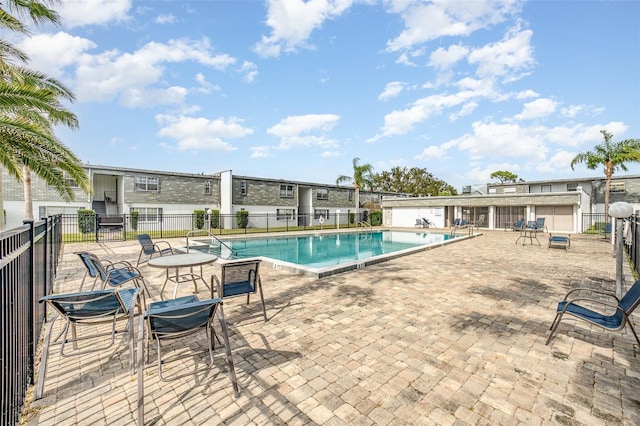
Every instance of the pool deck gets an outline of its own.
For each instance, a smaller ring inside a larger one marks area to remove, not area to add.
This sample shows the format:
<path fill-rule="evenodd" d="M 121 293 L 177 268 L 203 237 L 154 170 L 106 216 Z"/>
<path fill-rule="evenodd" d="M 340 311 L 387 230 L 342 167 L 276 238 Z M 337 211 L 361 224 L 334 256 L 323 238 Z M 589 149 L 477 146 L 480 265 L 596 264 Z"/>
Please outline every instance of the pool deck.
<path fill-rule="evenodd" d="M 570 250 L 547 248 L 548 233 L 538 237 L 543 246 L 514 244 L 519 234 L 505 231 L 484 231 L 482 236 L 325 278 L 315 279 L 265 267 L 261 272 L 269 320 L 264 323 L 258 297 L 247 306 L 244 298 L 226 300 L 224 305 L 241 397 L 235 399 L 227 373 L 223 350 L 217 349 L 214 367 L 207 372 L 166 383 L 158 380 L 155 364 L 145 369 L 145 424 L 211 424 L 242 425 L 635 425 L 640 424 L 640 349 L 628 329 L 615 334 L 566 318 L 549 346 L 544 345 L 558 300 L 576 285 L 608 290 L 615 288 L 615 260 L 611 244 L 596 236 L 573 236 Z M 100 353 L 60 358 L 56 349 L 51 350 L 43 400 L 28 402 L 29 424 L 131 425 L 137 420 L 137 381 L 128 371 L 128 350 L 123 338 L 112 347 Z M 67 244 L 56 280 L 57 292 L 76 291 L 85 271 L 74 251 L 89 250 L 104 259 L 136 261 L 140 246 L 135 242 Z M 155 301 L 164 278 L 164 270 L 141 267 Z M 206 359 L 187 352 L 181 368 L 202 367 Z M 192 349 L 201 349 L 204 338 L 193 337 L 189 342 Z M 625 292 L 634 280 L 625 262 Z M 219 265 L 205 266 L 205 276 L 219 272 Z M 182 283 L 179 294 L 188 294 L 193 287 Z M 206 289 L 200 285 L 200 298 L 208 297 Z M 631 318 L 640 327 L 637 311 Z M 152 345 L 150 361 L 156 361 Z M 171 347 L 184 348 L 181 341 Z"/>

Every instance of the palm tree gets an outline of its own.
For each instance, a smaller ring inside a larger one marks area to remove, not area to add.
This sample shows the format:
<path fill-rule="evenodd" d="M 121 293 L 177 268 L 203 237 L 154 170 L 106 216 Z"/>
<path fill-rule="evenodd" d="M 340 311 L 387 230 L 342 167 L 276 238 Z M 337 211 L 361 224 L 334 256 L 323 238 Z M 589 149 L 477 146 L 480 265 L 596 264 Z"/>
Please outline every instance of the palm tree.
<path fill-rule="evenodd" d="M 73 129 L 78 127 L 77 118 L 61 104 L 60 100 L 74 101 L 73 93 L 59 82 L 39 72 L 12 64 L 11 59 L 26 63 L 28 59 L 25 54 L 5 40 L 0 40 L 0 192 L 2 184 L 1 166 L 6 168 L 9 174 L 24 183 L 25 193 L 25 218 L 33 219 L 31 191 L 31 170 L 56 189 L 63 199 L 70 202 L 75 195 L 63 175 L 65 171 L 86 192 L 90 192 L 90 182 L 78 158 L 55 137 L 52 127 L 61 124 Z M 27 2 L 19 0 L 9 0 L 3 3 L 10 10 L 21 16 L 26 16 L 36 23 L 49 22 L 59 24 L 59 15 L 47 5 L 57 2 L 53 0 L 31 0 Z M 0 7 L 0 27 L 28 35 L 28 28 L 17 18 Z M 4 215 L 2 207 L 2 197 L 0 197 L 0 229 L 4 226 Z"/>
<path fill-rule="evenodd" d="M 585 163 L 588 169 L 593 170 L 597 169 L 600 165 L 604 165 L 604 172 L 606 180 L 605 193 L 605 213 L 608 213 L 611 181 L 612 176 L 617 169 L 628 171 L 625 163 L 632 162 L 640 162 L 640 139 L 628 139 L 618 142 L 611 142 L 613 135 L 605 130 L 600 130 L 604 138 L 604 142 L 596 146 L 593 151 L 589 151 L 577 154 L 571 162 L 572 171 L 577 163 Z"/>
<path fill-rule="evenodd" d="M 342 183 L 352 183 L 354 188 L 355 196 L 355 213 L 356 221 L 358 221 L 359 205 L 359 189 L 366 189 L 372 186 L 372 177 L 374 170 L 370 164 L 359 164 L 360 160 L 358 157 L 353 159 L 353 176 L 342 175 L 337 178 L 336 183 L 338 186 Z"/>

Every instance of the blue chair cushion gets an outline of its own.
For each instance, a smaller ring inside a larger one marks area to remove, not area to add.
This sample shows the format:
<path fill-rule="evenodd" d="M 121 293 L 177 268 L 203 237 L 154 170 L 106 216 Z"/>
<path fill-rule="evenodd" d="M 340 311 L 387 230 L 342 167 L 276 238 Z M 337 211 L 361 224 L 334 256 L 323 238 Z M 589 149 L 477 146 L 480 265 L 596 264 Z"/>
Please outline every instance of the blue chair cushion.
<path fill-rule="evenodd" d="M 615 330 L 620 328 L 623 323 L 623 316 L 621 311 L 618 309 L 614 315 L 607 316 L 576 304 L 570 303 L 565 312 L 581 318 L 587 321 L 608 329 Z M 563 301 L 558 304 L 557 312 L 560 313 L 569 302 Z"/>
<path fill-rule="evenodd" d="M 185 296 L 174 299 L 167 300 L 154 302 L 150 303 L 146 314 L 152 314 L 156 311 L 160 309 L 174 307 L 179 305 L 186 304 L 199 301 L 198 300 L 197 296 L 193 295 L 188 295 L 190 296 Z"/>
<path fill-rule="evenodd" d="M 256 290 L 250 281 L 246 281 L 238 282 L 225 283 L 223 287 L 223 297 L 231 297 L 244 294 L 250 293 L 254 293 Z"/>

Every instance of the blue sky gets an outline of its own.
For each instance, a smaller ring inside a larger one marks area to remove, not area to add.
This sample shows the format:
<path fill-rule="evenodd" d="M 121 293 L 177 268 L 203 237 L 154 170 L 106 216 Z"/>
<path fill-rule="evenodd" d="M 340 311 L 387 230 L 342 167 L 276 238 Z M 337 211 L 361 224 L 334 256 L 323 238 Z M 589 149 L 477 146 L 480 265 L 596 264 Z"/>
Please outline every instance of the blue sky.
<path fill-rule="evenodd" d="M 211 174 L 230 169 L 234 174 L 334 184 L 338 176 L 351 173 L 354 156 L 381 172 L 399 166 L 424 168 L 460 190 L 462 185 L 489 182 L 491 172 L 508 169 L 527 181 L 603 175 L 579 165 L 573 172 L 569 164 L 576 153 L 589 150 L 602 141 L 601 129 L 607 129 L 618 140 L 640 137 L 640 1 L 411 1 L 299 0 L 247 1 L 173 1 L 73 0 L 58 7 L 63 25 L 32 28 L 32 37 L 13 41 L 31 57 L 30 66 L 62 80 L 78 97 L 70 107 L 80 120 L 79 130 L 59 129 L 58 136 L 87 164 Z M 640 175 L 640 165 L 631 164 L 628 173 Z"/>

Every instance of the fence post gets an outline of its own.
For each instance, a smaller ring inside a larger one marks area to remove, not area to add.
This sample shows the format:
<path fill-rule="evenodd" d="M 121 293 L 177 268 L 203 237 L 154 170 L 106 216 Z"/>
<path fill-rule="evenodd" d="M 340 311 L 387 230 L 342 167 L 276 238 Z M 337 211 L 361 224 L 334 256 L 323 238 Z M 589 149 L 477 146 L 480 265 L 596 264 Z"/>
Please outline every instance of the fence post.
<path fill-rule="evenodd" d="M 34 220 L 24 220 L 22 223 L 29 226 L 28 272 L 27 295 L 27 302 L 26 304 L 29 308 L 27 334 L 27 346 L 28 350 L 27 361 L 28 366 L 27 369 L 30 383 L 34 383 L 34 370 L 35 346 L 33 329 L 34 331 L 34 310 L 33 306 L 34 290 L 35 259 L 34 228 Z"/>

